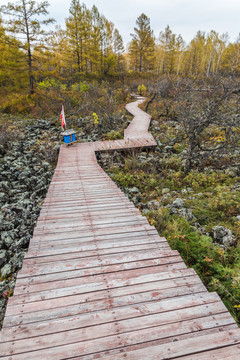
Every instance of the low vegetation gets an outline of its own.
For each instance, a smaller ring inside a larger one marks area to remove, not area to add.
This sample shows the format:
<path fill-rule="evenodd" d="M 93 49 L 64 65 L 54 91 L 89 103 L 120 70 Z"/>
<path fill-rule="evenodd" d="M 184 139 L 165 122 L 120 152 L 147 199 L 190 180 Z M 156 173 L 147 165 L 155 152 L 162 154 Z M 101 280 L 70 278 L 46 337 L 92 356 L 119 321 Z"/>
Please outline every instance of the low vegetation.
<path fill-rule="evenodd" d="M 179 110 L 180 97 L 172 96 L 172 90 L 168 90 L 163 97 L 157 94 L 152 102 L 147 101 L 141 107 L 148 110 L 153 116 L 151 130 L 158 143 L 157 149 L 145 151 L 135 151 L 130 154 L 123 154 L 115 152 L 113 156 L 102 154 L 100 162 L 111 177 L 126 193 L 129 197 L 148 219 L 150 223 L 156 227 L 161 236 L 165 236 L 172 248 L 179 251 L 187 266 L 194 268 L 210 291 L 217 291 L 236 320 L 240 320 L 240 198 L 240 175 L 238 166 L 239 152 L 239 139 L 236 135 L 240 129 L 237 117 L 233 110 L 231 96 L 227 98 L 224 107 L 232 106 L 232 127 L 228 134 L 236 140 L 233 147 L 228 145 L 224 133 L 231 118 L 225 117 L 225 128 L 221 130 L 217 122 L 210 122 L 198 139 L 203 144 L 196 148 L 196 155 L 192 160 L 191 165 L 186 168 L 191 140 L 186 134 L 182 120 L 182 114 Z M 201 156 L 203 146 L 211 143 L 211 155 Z M 198 94 L 191 106 L 197 109 Z M 217 148 L 222 142 L 221 153 Z M 216 100 L 208 97 L 210 102 Z M 199 109 L 203 111 L 204 103 Z M 233 146 L 233 141 L 229 140 Z"/>

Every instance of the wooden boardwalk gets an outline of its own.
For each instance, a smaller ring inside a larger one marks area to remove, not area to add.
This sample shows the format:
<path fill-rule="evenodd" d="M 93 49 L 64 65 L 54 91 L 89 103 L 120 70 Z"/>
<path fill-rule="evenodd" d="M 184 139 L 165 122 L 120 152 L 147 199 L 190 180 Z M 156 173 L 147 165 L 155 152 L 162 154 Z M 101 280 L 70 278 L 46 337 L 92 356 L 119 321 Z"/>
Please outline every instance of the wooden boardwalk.
<path fill-rule="evenodd" d="M 208 292 L 193 269 L 187 269 L 177 251 L 171 250 L 166 240 L 158 235 L 156 231 L 104 172 L 96 161 L 95 152 L 99 151 L 137 147 L 154 146 L 155 142 L 151 135 L 147 133 L 150 117 L 138 108 L 139 100 L 126 106 L 135 116 L 125 134 L 124 140 L 78 144 L 71 147 L 62 146 L 57 167 L 39 217 L 22 269 L 18 274 L 14 295 L 9 300 L 0 341 L 0 358 L 10 360 L 42 360 L 79 359 L 89 360 L 96 359 L 116 360 L 120 359 L 139 360 L 182 359 L 190 360 L 217 359 L 240 359 L 240 330 L 216 293 Z"/>

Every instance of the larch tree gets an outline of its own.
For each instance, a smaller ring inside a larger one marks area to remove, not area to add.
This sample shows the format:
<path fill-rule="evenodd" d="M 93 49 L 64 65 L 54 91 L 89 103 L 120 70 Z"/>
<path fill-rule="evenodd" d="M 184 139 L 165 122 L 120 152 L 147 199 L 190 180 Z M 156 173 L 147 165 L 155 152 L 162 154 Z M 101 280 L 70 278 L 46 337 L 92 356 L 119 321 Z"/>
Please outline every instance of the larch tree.
<path fill-rule="evenodd" d="M 20 0 L 15 3 L 8 3 L 8 5 L 1 7 L 1 12 L 5 17 L 4 26 L 5 24 L 5 30 L 12 34 L 14 34 L 16 38 L 20 40 L 22 45 L 21 46 L 26 54 L 26 58 L 30 91 L 31 95 L 34 91 L 34 69 L 33 64 L 34 60 L 33 53 L 34 46 L 46 35 L 46 31 L 42 29 L 42 25 L 46 25 L 54 22 L 54 19 L 49 18 L 45 20 L 40 20 L 39 17 L 48 15 L 47 6 L 48 8 L 49 4 L 46 0 L 40 3 L 37 3 L 33 0 Z"/>
<path fill-rule="evenodd" d="M 224 50 L 220 63 L 220 70 L 226 74 L 229 73 L 232 75 L 239 75 L 240 71 L 240 33 L 237 39 L 234 43 L 232 43 L 228 44 Z"/>
<path fill-rule="evenodd" d="M 124 46 L 122 37 L 117 29 L 114 30 L 113 39 L 114 43 L 113 44 L 115 56 L 117 57 L 117 68 L 118 72 L 123 71 L 124 65 L 124 60 L 123 56 L 124 50 Z"/>
<path fill-rule="evenodd" d="M 69 56 L 73 63 L 73 67 L 77 73 L 83 72 L 87 73 L 91 68 L 90 64 L 91 60 L 90 51 L 91 53 L 91 40 L 92 20 L 92 16 L 91 11 L 87 9 L 85 4 L 81 4 L 79 0 L 72 0 L 70 8 L 70 15 L 66 21 L 66 32 L 69 43 Z"/>
<path fill-rule="evenodd" d="M 168 25 L 165 30 L 160 32 L 158 41 L 157 50 L 157 68 L 158 66 L 157 73 L 167 73 L 171 74 L 175 73 L 179 75 L 182 63 L 182 58 L 184 46 L 184 42 L 182 36 L 174 34 Z"/>
<path fill-rule="evenodd" d="M 198 31 L 196 35 L 191 41 L 186 50 L 184 58 L 184 72 L 187 76 L 196 77 L 200 75 L 203 75 L 205 71 L 206 55 L 205 47 L 206 45 L 206 37 L 204 32 Z"/>
<path fill-rule="evenodd" d="M 14 41 L 8 36 L 7 36 L 3 27 L 1 17 L 0 20 L 0 55 L 1 53 L 0 60 L 0 86 L 6 87 L 15 86 L 19 87 L 24 86 L 26 79 L 23 73 L 23 66 L 22 66 L 24 59 L 24 54 L 19 48 L 20 43 L 16 40 Z"/>
<path fill-rule="evenodd" d="M 102 31 L 104 26 L 102 17 L 99 12 L 96 6 L 93 6 L 91 10 L 92 22 L 91 32 L 90 51 L 90 60 L 91 72 L 96 72 L 94 73 L 100 72 L 101 68 L 101 43 Z"/>
<path fill-rule="evenodd" d="M 114 53 L 113 48 L 113 44 L 114 24 L 106 19 L 107 18 L 103 17 L 104 25 L 103 31 L 102 34 L 102 41 L 101 45 L 103 54 L 102 69 L 103 74 L 106 75 L 110 72 L 111 69 L 114 69 L 116 62 L 115 54 Z"/>
<path fill-rule="evenodd" d="M 70 14 L 66 21 L 66 33 L 71 47 L 70 50 L 73 55 L 74 61 L 76 65 L 77 71 L 80 73 L 83 69 L 83 30 L 84 26 L 83 21 L 83 14 L 84 10 L 82 5 L 81 5 L 79 0 L 72 0 L 71 5 L 69 10 Z"/>
<path fill-rule="evenodd" d="M 120 63 L 120 54 L 123 50 L 123 43 L 120 34 L 116 30 L 113 23 L 107 20 L 104 16 L 100 14 L 96 6 L 93 6 L 91 10 L 87 9 L 85 4 L 81 4 L 79 0 L 72 0 L 70 11 L 70 15 L 66 21 L 66 33 L 69 44 L 69 54 L 76 72 L 76 68 L 78 73 L 82 72 L 101 73 L 107 75 L 110 71 L 115 69 L 118 58 Z"/>
<path fill-rule="evenodd" d="M 155 39 L 150 24 L 150 19 L 145 14 L 141 14 L 137 19 L 136 23 L 137 27 L 134 28 L 134 34 L 131 34 L 132 40 L 129 46 L 129 50 L 130 64 L 131 68 L 135 71 L 143 72 L 153 70 L 155 61 Z"/>

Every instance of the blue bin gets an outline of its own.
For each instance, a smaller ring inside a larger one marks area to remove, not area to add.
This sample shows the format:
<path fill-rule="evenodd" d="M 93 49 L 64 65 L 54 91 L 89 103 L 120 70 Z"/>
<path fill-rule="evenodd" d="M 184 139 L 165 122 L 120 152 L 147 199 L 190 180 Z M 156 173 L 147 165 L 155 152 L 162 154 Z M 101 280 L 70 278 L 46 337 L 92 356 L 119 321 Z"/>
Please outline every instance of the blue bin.
<path fill-rule="evenodd" d="M 64 138 L 64 143 L 66 144 L 70 144 L 76 141 L 76 133 L 75 131 L 71 129 L 72 130 L 67 130 L 64 132 L 62 134 Z"/>
<path fill-rule="evenodd" d="M 69 135 L 65 136 L 64 137 L 64 143 L 68 144 L 71 143 L 71 136 Z"/>

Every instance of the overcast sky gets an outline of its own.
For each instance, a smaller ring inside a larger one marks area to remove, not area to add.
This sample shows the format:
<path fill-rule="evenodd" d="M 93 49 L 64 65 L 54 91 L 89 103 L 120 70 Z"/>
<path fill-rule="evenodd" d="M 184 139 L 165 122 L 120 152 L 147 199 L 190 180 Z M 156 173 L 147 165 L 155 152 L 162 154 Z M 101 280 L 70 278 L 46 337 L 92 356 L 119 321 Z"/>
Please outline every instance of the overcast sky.
<path fill-rule="evenodd" d="M 88 0 L 83 1 L 89 9 L 92 5 L 96 5 L 100 13 L 104 15 L 108 20 L 112 21 L 119 30 L 124 40 L 125 44 L 131 40 L 130 34 L 133 30 L 137 18 L 141 13 L 145 13 L 151 20 L 151 25 L 156 37 L 168 24 L 174 33 L 181 34 L 187 43 L 193 38 L 198 30 L 208 32 L 213 29 L 222 34 L 228 32 L 231 41 L 235 41 L 240 31 L 239 19 L 240 13 L 240 0 L 116 0 Z M 68 17 L 71 0 L 49 0 L 50 5 L 49 10 L 50 16 L 55 18 L 59 24 L 63 27 L 65 18 Z M 0 5 L 6 5 L 9 0 L 0 0 Z"/>

